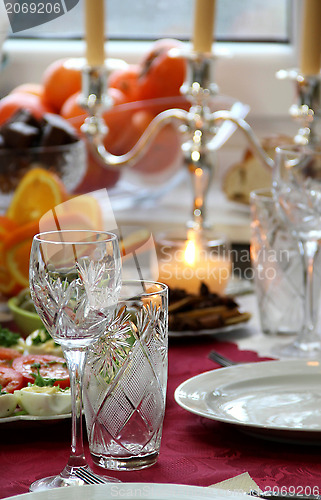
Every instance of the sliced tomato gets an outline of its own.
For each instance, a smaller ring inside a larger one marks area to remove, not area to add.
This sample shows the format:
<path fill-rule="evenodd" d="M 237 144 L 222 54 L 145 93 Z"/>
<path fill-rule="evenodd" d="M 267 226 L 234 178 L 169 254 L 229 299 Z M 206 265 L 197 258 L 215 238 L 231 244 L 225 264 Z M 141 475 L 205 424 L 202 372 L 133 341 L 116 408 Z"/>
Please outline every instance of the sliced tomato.
<path fill-rule="evenodd" d="M 11 367 L 12 363 L 14 359 L 21 356 L 21 354 L 16 350 L 12 348 L 9 348 L 0 346 L 0 366 L 6 366 Z"/>
<path fill-rule="evenodd" d="M 28 383 L 33 383 L 38 373 L 37 364 L 39 367 L 39 373 L 43 378 L 56 379 L 55 386 L 59 385 L 62 389 L 70 386 L 70 382 L 68 370 L 65 359 L 60 357 L 49 355 L 25 355 L 14 359 L 12 365 L 13 369 L 22 374 L 25 382 Z"/>
<path fill-rule="evenodd" d="M 24 384 L 24 379 L 22 374 L 18 372 L 11 368 L 3 366 L 0 366 L 0 384 L 2 390 L 8 393 L 12 393 L 16 390 L 18 390 L 22 388 Z"/>

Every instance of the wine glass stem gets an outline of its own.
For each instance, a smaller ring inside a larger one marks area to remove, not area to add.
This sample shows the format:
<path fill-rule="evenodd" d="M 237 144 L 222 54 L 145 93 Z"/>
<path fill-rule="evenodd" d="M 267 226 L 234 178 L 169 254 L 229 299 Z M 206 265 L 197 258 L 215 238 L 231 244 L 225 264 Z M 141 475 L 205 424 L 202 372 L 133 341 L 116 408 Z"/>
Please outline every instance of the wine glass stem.
<path fill-rule="evenodd" d="M 302 331 L 302 340 L 309 341 L 309 336 L 314 333 L 316 322 L 316 313 L 313 281 L 314 271 L 314 264 L 315 258 L 318 248 L 318 241 L 301 241 L 300 243 L 301 253 L 303 257 L 303 265 L 304 273 L 303 277 L 304 291 L 304 323 Z"/>
<path fill-rule="evenodd" d="M 83 376 L 87 352 L 85 349 L 68 349 L 64 348 L 64 353 L 70 376 L 71 395 L 72 405 L 72 428 L 71 449 L 71 453 L 68 461 L 67 468 L 82 467 L 87 465 L 84 452 L 82 420 L 82 386 Z"/>

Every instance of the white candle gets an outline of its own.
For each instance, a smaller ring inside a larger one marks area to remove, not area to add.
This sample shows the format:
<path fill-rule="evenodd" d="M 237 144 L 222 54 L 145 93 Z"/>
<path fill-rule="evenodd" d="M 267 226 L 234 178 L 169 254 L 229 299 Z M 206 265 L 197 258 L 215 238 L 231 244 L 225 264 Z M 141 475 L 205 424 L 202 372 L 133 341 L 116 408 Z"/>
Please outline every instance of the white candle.
<path fill-rule="evenodd" d="M 315 75 L 320 72 L 321 52 L 321 0 L 305 0 L 302 31 L 302 38 L 300 60 L 300 72 L 304 75 Z"/>
<path fill-rule="evenodd" d="M 104 49 L 105 34 L 104 31 L 104 0 L 85 0 L 85 21 L 86 43 L 86 58 L 89 66 L 100 66 L 104 65 L 105 56 Z"/>
<path fill-rule="evenodd" d="M 165 250 L 162 257 L 158 263 L 159 276 L 158 280 L 166 284 L 171 288 L 178 288 L 183 289 L 188 293 L 198 294 L 202 283 L 206 284 L 211 292 L 221 294 L 224 292 L 231 274 L 231 262 L 227 257 L 216 255 L 209 248 L 201 247 L 200 244 L 192 240 L 187 241 L 184 249 L 179 250 L 175 249 Z"/>
<path fill-rule="evenodd" d="M 194 28 L 193 41 L 193 48 L 195 52 L 200 52 L 207 53 L 211 52 L 212 47 L 213 39 L 215 16 L 215 4 L 216 0 L 195 0 Z"/>

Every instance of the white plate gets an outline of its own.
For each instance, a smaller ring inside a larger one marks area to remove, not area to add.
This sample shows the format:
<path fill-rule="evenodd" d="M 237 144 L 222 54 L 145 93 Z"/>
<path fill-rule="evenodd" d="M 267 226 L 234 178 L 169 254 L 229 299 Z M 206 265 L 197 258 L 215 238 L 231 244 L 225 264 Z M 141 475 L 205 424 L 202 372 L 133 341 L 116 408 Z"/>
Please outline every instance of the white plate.
<path fill-rule="evenodd" d="M 231 492 L 213 488 L 190 486 L 169 484 L 139 483 L 116 483 L 103 485 L 94 485 L 78 487 L 59 488 L 42 492 L 28 493 L 12 497 L 16 500 L 88 500 L 101 500 L 123 498 L 127 500 L 177 500 L 181 499 L 184 500 L 223 499 L 231 496 Z M 238 500 L 243 500 L 249 497 L 243 493 L 233 492 L 233 499 Z"/>
<path fill-rule="evenodd" d="M 7 425 L 11 426 L 12 425 L 15 427 L 21 424 L 25 427 L 29 427 L 34 425 L 39 427 L 39 424 L 58 423 L 63 420 L 72 418 L 69 412 L 68 414 L 55 415 L 51 416 L 44 416 L 22 415 L 13 415 L 9 417 L 4 417 L 0 418 L 0 425 Z"/>
<path fill-rule="evenodd" d="M 242 329 L 246 327 L 249 321 L 249 320 L 235 324 L 213 329 L 207 329 L 192 331 L 187 330 L 179 331 L 169 331 L 168 334 L 170 338 L 198 337 L 201 336 L 216 335 L 228 333 L 237 331 Z"/>
<path fill-rule="evenodd" d="M 175 399 L 178 404 L 188 411 L 200 416 L 238 426 L 243 431 L 266 438 L 296 442 L 298 441 L 310 444 L 321 444 L 321 367 L 319 361 L 289 360 L 280 360 L 245 364 L 219 369 L 201 374 L 182 383 L 175 391 Z"/>

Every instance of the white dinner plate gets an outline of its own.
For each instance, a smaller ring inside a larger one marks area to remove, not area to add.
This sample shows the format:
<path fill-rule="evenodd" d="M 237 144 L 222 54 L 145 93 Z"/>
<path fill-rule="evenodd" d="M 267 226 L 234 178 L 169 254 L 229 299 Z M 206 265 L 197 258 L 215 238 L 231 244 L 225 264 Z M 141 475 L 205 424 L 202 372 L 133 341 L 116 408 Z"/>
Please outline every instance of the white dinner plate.
<path fill-rule="evenodd" d="M 102 485 L 94 485 L 78 487 L 59 488 L 42 492 L 28 493 L 12 497 L 16 500 L 88 500 L 97 500 L 116 499 L 123 498 L 127 500 L 181 500 L 225 499 L 231 496 L 231 492 L 212 488 L 170 484 L 144 483 L 113 483 Z M 249 497 L 243 493 L 233 492 L 233 499 L 238 500 L 243 500 Z"/>
<path fill-rule="evenodd" d="M 184 382 L 175 390 L 175 400 L 180 406 L 196 415 L 234 425 L 245 432 L 266 438 L 283 441 L 302 442 L 309 444 L 321 444 L 321 366 L 319 361 L 289 360 L 281 360 L 242 364 L 203 373 Z"/>

